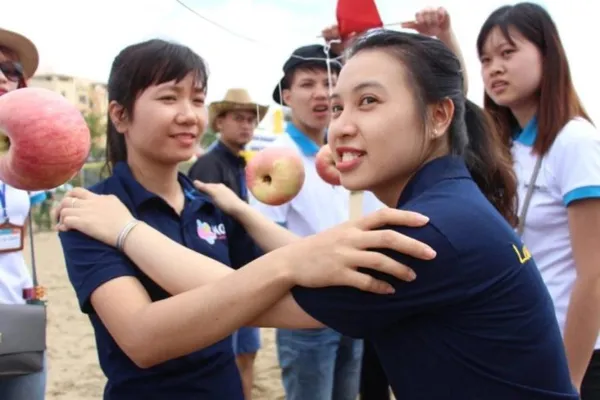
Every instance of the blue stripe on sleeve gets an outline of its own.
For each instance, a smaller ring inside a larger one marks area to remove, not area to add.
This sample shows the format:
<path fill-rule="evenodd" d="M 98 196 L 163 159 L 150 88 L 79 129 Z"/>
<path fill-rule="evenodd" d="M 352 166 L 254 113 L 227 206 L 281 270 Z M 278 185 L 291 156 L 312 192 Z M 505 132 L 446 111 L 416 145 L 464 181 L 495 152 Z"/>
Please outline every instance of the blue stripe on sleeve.
<path fill-rule="evenodd" d="M 572 190 L 563 196 L 563 203 L 567 206 L 574 201 L 578 200 L 596 198 L 600 198 L 600 186 L 584 186 Z"/>

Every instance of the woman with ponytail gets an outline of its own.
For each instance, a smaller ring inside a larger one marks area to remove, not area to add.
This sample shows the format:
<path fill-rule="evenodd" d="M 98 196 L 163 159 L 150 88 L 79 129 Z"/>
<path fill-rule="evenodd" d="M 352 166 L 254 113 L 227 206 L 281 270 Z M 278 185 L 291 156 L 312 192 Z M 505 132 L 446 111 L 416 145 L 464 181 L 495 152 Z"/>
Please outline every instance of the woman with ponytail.
<path fill-rule="evenodd" d="M 327 132 L 343 185 L 350 190 L 370 190 L 388 207 L 418 212 L 431 218 L 426 226 L 418 228 L 392 227 L 397 231 L 432 246 L 438 252 L 435 259 L 424 262 L 395 253 L 392 257 L 416 270 L 416 280 L 409 285 L 392 280 L 396 293 L 383 299 L 344 288 L 309 289 L 297 288 L 292 291 L 295 301 L 312 317 L 344 334 L 369 339 L 375 348 L 397 399 L 578 399 L 571 382 L 551 299 L 534 262 L 513 229 L 516 222 L 516 181 L 508 152 L 500 143 L 483 111 L 464 97 L 464 79 L 459 60 L 441 41 L 425 36 L 377 29 L 358 38 L 349 50 L 332 96 L 332 121 Z"/>
<path fill-rule="evenodd" d="M 295 304 L 288 291 L 295 285 L 318 286 L 323 285 L 356 287 L 386 298 L 393 289 L 390 284 L 356 269 L 358 265 L 391 274 L 398 279 L 412 280 L 412 271 L 389 257 L 366 248 L 371 247 L 405 252 L 429 259 L 435 256 L 427 246 L 393 231 L 372 230 L 387 224 L 424 225 L 427 219 L 412 213 L 395 210 L 384 210 L 306 238 L 300 238 L 263 216 L 230 190 L 223 191 L 218 204 L 199 191 L 179 170 L 180 163 L 190 159 L 195 151 L 195 139 L 205 130 L 207 119 L 205 100 L 208 77 L 205 61 L 188 47 L 158 38 L 127 46 L 115 57 L 108 82 L 109 118 L 107 141 L 109 177 L 86 189 L 76 188 L 66 196 L 58 210 L 60 234 L 68 275 L 78 299 L 81 311 L 88 315 L 95 332 L 99 361 L 107 379 L 104 400 L 158 399 L 197 400 L 243 400 L 244 394 L 235 358 L 231 334 L 242 326 L 321 327 Z"/>

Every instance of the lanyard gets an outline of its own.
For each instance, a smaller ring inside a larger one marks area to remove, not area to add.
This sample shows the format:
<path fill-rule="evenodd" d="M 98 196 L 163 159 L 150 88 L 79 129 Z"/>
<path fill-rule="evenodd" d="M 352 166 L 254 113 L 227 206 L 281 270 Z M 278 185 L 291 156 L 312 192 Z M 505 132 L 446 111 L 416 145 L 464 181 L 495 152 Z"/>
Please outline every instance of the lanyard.
<path fill-rule="evenodd" d="M 8 222 L 9 219 L 7 214 L 6 199 L 6 184 L 2 182 L 2 189 L 0 195 L 0 200 L 2 208 L 3 216 L 4 219 L 3 222 Z"/>

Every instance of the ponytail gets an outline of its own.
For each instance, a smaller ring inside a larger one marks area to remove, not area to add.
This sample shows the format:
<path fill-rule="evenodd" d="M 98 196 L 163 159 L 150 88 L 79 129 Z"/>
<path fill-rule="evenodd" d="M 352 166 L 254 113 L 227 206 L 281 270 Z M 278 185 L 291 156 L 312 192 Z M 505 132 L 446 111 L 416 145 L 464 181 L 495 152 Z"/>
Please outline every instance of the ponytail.
<path fill-rule="evenodd" d="M 514 173 L 509 149 L 501 143 L 492 123 L 478 106 L 466 99 L 465 92 L 465 76 L 459 58 L 441 41 L 430 36 L 387 30 L 383 30 L 376 34 L 360 36 L 346 51 L 346 57 L 350 59 L 363 51 L 375 49 L 385 50 L 399 62 L 408 75 L 408 79 L 421 113 L 426 121 L 428 117 L 429 106 L 451 99 L 454 105 L 453 117 L 448 130 L 450 154 L 463 157 L 475 182 L 487 198 L 511 225 L 516 226 L 517 221 L 516 212 L 516 177 Z"/>
<path fill-rule="evenodd" d="M 475 182 L 486 197 L 509 223 L 515 227 L 517 223 L 517 180 L 513 168 L 510 151 L 503 143 L 487 113 L 471 101 L 466 100 L 465 107 L 465 121 L 469 144 L 465 153 L 465 160 L 468 168 Z"/>

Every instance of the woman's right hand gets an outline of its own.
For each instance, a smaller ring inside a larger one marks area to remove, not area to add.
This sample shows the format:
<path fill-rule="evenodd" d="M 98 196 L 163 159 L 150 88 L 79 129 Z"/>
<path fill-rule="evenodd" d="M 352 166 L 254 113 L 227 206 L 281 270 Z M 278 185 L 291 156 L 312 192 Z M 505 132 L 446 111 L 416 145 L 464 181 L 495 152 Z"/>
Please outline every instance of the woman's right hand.
<path fill-rule="evenodd" d="M 322 30 L 322 37 L 326 43 L 330 43 L 330 47 L 333 52 L 339 56 L 344 52 L 344 51 L 352 42 L 357 36 L 356 32 L 351 33 L 345 40 L 342 40 L 340 36 L 338 25 L 330 25 Z"/>
<path fill-rule="evenodd" d="M 435 252 L 428 245 L 391 230 L 372 230 L 388 225 L 418 227 L 425 225 L 429 219 L 416 213 L 388 208 L 384 208 L 355 221 L 351 221 L 344 224 L 305 238 L 275 251 L 285 252 L 288 260 L 293 260 L 289 267 L 293 280 L 297 285 L 307 287 L 349 286 L 365 291 L 385 294 L 394 292 L 393 286 L 368 274 L 357 271 L 358 268 L 367 268 L 385 273 L 404 281 L 412 281 L 417 277 L 413 270 L 380 252 L 371 249 L 387 249 L 420 259 L 428 260 L 435 257 Z"/>
<path fill-rule="evenodd" d="M 401 23 L 402 28 L 413 29 L 419 33 L 424 35 L 441 38 L 440 36 L 446 35 L 450 32 L 451 28 L 450 16 L 446 9 L 442 7 L 435 8 L 429 7 L 417 12 L 414 20 Z"/>

